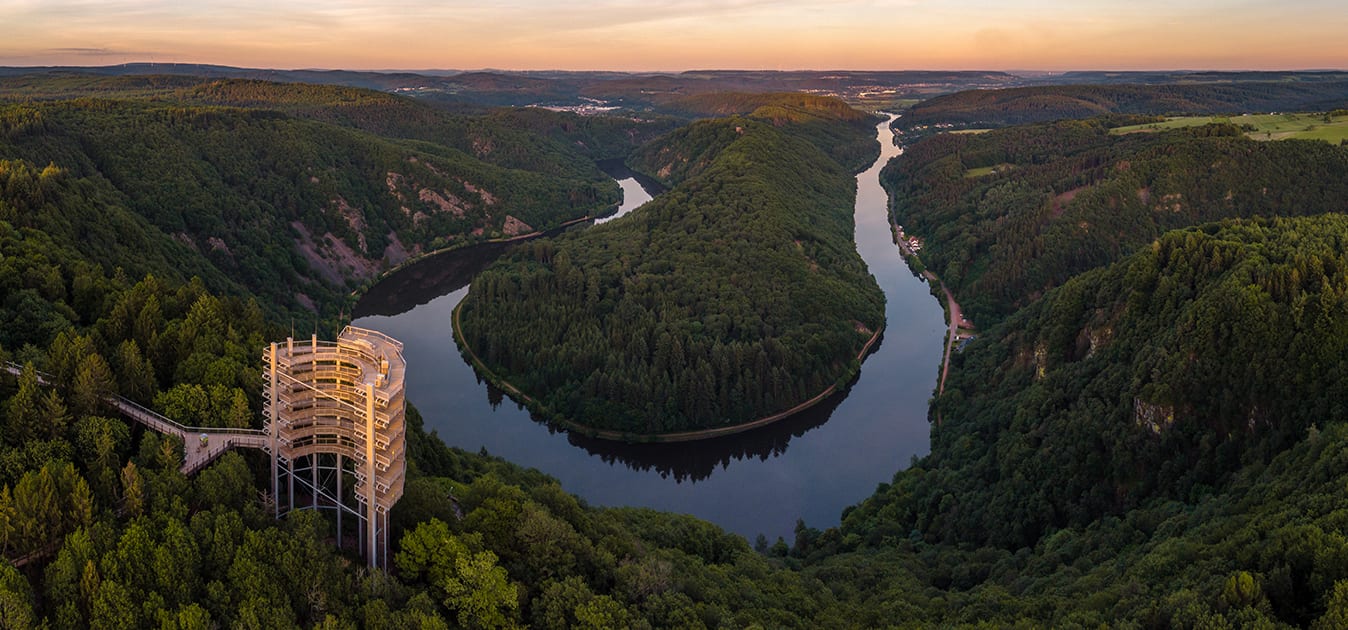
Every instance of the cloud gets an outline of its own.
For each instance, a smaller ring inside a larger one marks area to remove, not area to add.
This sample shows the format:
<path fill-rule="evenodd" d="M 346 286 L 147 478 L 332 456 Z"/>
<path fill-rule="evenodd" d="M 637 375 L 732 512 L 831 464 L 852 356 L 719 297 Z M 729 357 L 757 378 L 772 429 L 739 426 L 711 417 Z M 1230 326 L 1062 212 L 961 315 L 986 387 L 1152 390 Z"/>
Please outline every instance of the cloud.
<path fill-rule="evenodd" d="M 158 59 L 171 58 L 173 54 L 136 49 L 126 49 L 107 47 L 54 47 L 35 49 L 0 47 L 0 65 L 104 65 L 137 61 L 152 61 Z"/>
<path fill-rule="evenodd" d="M 59 47 L 42 50 L 42 54 L 47 54 L 73 56 L 92 56 L 96 57 L 107 56 L 132 56 L 153 55 L 157 53 L 150 52 L 127 50 L 119 50 L 110 48 L 96 47 Z"/>

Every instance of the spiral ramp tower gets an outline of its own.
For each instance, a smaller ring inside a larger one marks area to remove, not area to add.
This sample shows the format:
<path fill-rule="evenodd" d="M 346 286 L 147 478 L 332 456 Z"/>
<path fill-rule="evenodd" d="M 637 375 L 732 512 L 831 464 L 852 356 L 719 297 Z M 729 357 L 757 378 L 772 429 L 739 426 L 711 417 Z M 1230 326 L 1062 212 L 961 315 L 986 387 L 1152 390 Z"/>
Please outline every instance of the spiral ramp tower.
<path fill-rule="evenodd" d="M 289 339 L 283 344 L 273 343 L 264 350 L 265 378 L 264 400 L 276 517 L 297 509 L 311 509 L 335 513 L 337 544 L 342 545 L 344 514 L 357 520 L 359 549 L 371 568 L 388 568 L 389 511 L 402 495 L 406 469 L 405 446 L 404 362 L 401 343 L 377 331 L 347 326 L 334 342 L 319 341 L 316 335 L 306 342 Z"/>

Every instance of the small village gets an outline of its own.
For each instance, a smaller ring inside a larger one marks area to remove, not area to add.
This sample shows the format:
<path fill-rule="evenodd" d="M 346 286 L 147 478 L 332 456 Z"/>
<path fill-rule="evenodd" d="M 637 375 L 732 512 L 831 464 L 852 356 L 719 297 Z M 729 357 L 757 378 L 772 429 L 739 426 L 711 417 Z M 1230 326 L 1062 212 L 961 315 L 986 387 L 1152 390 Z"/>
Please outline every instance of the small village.
<path fill-rule="evenodd" d="M 922 242 L 918 237 L 906 235 L 902 225 L 895 225 L 895 241 L 904 252 L 905 255 L 914 255 L 921 251 L 922 247 Z"/>

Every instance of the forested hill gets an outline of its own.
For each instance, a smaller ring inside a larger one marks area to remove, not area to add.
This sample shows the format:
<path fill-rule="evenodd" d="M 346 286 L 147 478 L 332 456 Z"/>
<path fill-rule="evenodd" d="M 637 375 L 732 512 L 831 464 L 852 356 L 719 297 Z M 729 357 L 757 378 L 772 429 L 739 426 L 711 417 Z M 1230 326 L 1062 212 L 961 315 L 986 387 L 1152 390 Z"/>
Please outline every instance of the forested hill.
<path fill-rule="evenodd" d="M 1168 230 L 1229 217 L 1296 215 L 1348 210 L 1348 150 L 1322 142 L 1302 141 L 1260 142 L 1248 139 L 1233 125 L 1216 125 L 1149 135 L 1110 136 L 1104 118 L 1009 128 L 976 135 L 940 134 L 912 145 L 882 171 L 882 181 L 892 195 L 894 217 L 908 233 L 924 239 L 923 261 L 953 289 L 974 322 L 987 326 L 1078 273 L 1117 260 Z"/>
<path fill-rule="evenodd" d="M 959 128 L 989 128 L 1020 124 L 1093 117 L 1108 114 L 1222 114 L 1281 111 L 1322 111 L 1342 106 L 1348 99 L 1348 81 L 1339 80 L 1318 82 L 1285 81 L 1271 82 L 1251 81 L 1224 83 L 1178 83 L 1159 85 L 1063 85 L 963 91 L 926 100 L 913 107 L 895 124 L 906 131 L 938 124 L 947 124 Z"/>
<path fill-rule="evenodd" d="M 603 181 L 607 180 L 593 161 L 624 157 L 636 147 L 675 127 L 675 121 L 665 118 L 636 119 L 629 117 L 581 116 L 538 108 L 503 108 L 472 116 L 458 115 L 418 99 L 367 90 L 320 85 L 284 84 L 256 81 L 229 80 L 199 83 L 176 92 L 171 97 L 192 104 L 275 108 L 296 116 L 358 128 L 381 136 L 423 141 L 455 149 L 490 164 L 565 178 Z"/>
<path fill-rule="evenodd" d="M 602 212 L 617 202 L 618 190 L 590 159 L 620 156 L 654 133 L 647 124 L 630 120 L 592 119 L 551 112 L 455 117 L 410 99 L 357 89 L 250 82 L 191 82 L 180 77 L 5 79 L 12 97 L 21 81 L 26 92 L 41 91 L 42 99 L 0 105 L 1 213 L 17 225 L 38 228 L 111 269 L 119 266 L 135 276 L 150 271 L 181 280 L 199 275 L 212 290 L 266 296 L 265 305 L 293 311 L 310 308 L 334 314 L 350 289 L 420 251 L 554 227 L 567 220 Z"/>
<path fill-rule="evenodd" d="M 307 211 L 275 230 L 266 212 L 289 220 L 305 201 L 335 193 L 355 205 L 361 196 L 395 188 L 412 204 L 426 202 L 412 180 L 434 193 L 457 184 L 489 206 L 532 189 L 487 189 L 494 180 L 521 187 L 548 177 L 465 159 L 448 148 L 397 141 L 272 110 L 194 105 L 119 96 L 5 105 L 0 122 L 0 359 L 26 366 L 18 378 L 0 372 L 0 628 L 418 627 L 807 627 L 847 625 L 824 585 L 751 550 L 744 540 L 694 518 L 642 510 L 590 508 L 541 475 L 486 456 L 455 451 L 422 431 L 416 411 L 409 409 L 407 493 L 393 511 L 394 574 L 365 572 L 351 550 L 333 546 L 331 525 L 311 511 L 273 519 L 265 459 L 252 452 L 230 453 L 189 479 L 178 471 L 184 445 L 132 425 L 98 402 L 105 394 L 120 394 L 193 425 L 256 426 L 261 418 L 258 350 L 286 333 L 277 314 L 293 304 L 286 278 L 317 287 L 322 275 L 291 249 L 299 230 L 346 225 L 346 217 Z M 529 128 L 580 138 L 594 128 L 538 113 Z M 262 260 L 256 275 L 227 263 L 236 260 Z M 351 228 L 341 241 L 378 234 Z M 50 372 L 52 387 L 40 385 L 36 370 Z"/>
<path fill-rule="evenodd" d="M 580 233 L 518 249 L 478 276 L 461 307 L 462 338 L 492 371 L 533 398 L 538 409 L 551 418 L 639 435 L 729 426 L 791 408 L 855 374 L 858 351 L 883 323 L 882 296 L 852 243 L 853 175 L 801 136 L 810 137 L 809 125 L 775 125 L 752 118 L 733 117 L 697 122 L 643 149 L 635 162 L 650 166 L 652 156 L 670 166 L 655 173 L 677 185 L 634 214 Z M 851 134 L 855 142 L 875 128 L 838 120 L 836 134 Z"/>
<path fill-rule="evenodd" d="M 458 150 L 490 164 L 562 177 L 599 180 L 604 178 L 592 161 L 623 157 L 637 146 L 673 128 L 674 121 L 658 117 L 637 120 L 629 117 L 580 116 L 537 108 L 502 108 L 471 116 L 457 114 L 420 99 L 366 89 L 340 86 L 178 76 L 107 76 L 77 75 L 0 77 L 0 99 L 18 101 L 105 98 L 148 100 L 191 106 L 219 106 L 280 111 L 292 116 L 351 127 L 389 138 L 423 141 Z"/>
<path fill-rule="evenodd" d="M 1236 626 L 1276 622 L 1301 626 L 1329 613 L 1328 627 L 1338 627 L 1348 601 L 1348 564 L 1341 562 L 1344 454 L 1348 382 L 1348 218 L 1338 213 L 1306 218 L 1233 221 L 1170 232 L 1123 262 L 1077 277 L 983 335 L 958 356 L 944 394 L 935 401 L 932 453 L 845 516 L 839 531 L 817 540 L 857 549 L 907 583 L 891 590 L 891 606 L 930 613 L 936 604 L 916 582 L 949 590 L 943 610 L 974 606 L 973 619 L 1032 617 L 1050 625 L 1130 619 L 1145 625 L 1188 627 L 1199 619 L 1223 618 Z M 848 576 L 833 557 L 821 564 L 824 575 Z"/>
<path fill-rule="evenodd" d="M 846 169 L 860 171 L 875 161 L 879 150 L 872 133 L 878 117 L 852 108 L 838 99 L 805 94 L 787 93 L 750 94 L 740 93 L 710 93 L 679 99 L 669 105 L 667 111 L 694 116 L 717 116 L 740 115 L 766 122 L 778 127 L 789 126 L 792 135 L 808 141 Z M 633 169 L 655 177 L 668 187 L 703 168 L 731 138 L 725 126 L 719 135 L 703 127 L 687 127 L 674 132 L 666 141 L 647 143 L 627 160 Z"/>
<path fill-rule="evenodd" d="M 796 112 L 791 122 L 799 122 L 805 119 L 823 119 L 852 122 L 869 121 L 872 116 L 852 108 L 838 99 L 802 93 L 784 93 L 778 92 L 756 93 L 732 92 L 714 92 L 687 96 L 663 103 L 661 107 L 665 111 L 682 113 L 694 117 L 741 115 L 749 115 L 765 107 L 784 112 Z"/>

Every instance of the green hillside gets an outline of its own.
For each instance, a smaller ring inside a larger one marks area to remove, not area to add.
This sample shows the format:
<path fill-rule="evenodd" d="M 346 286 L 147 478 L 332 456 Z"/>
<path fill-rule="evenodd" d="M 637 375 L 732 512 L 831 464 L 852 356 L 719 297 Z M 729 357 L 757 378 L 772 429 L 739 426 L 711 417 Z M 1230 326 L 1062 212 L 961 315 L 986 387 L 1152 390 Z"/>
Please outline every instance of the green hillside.
<path fill-rule="evenodd" d="M 295 290 L 337 296 L 361 275 L 322 263 L 345 245 L 367 262 L 417 237 L 430 244 L 493 236 L 504 211 L 545 226 L 559 207 L 575 212 L 612 203 L 601 188 L 589 202 L 575 194 L 595 189 L 591 181 L 566 180 L 478 161 L 444 145 L 393 139 L 276 109 L 181 104 L 122 93 L 115 98 L 56 99 L 4 106 L 0 128 L 0 348 L 0 358 L 28 365 L 23 376 L 0 378 L 0 626 L 113 628 L 246 626 L 278 628 L 356 623 L 394 627 L 557 627 L 581 623 L 602 627 L 761 625 L 804 627 L 825 615 L 826 589 L 752 551 L 743 539 L 691 518 L 638 510 L 589 508 L 542 476 L 492 458 L 451 449 L 422 431 L 414 409 L 409 414 L 411 481 L 395 513 L 396 575 L 367 575 L 328 540 L 328 527 L 310 513 L 275 522 L 258 490 L 266 473 L 265 459 L 232 453 L 190 479 L 177 471 L 182 445 L 129 425 L 96 403 L 106 393 L 119 393 L 190 423 L 240 426 L 261 418 L 256 355 L 264 340 L 284 336 L 277 313 L 295 309 Z M 621 144 L 635 139 L 616 124 L 529 111 L 497 119 L 521 123 L 538 147 L 580 141 L 595 158 L 622 154 Z M 306 260 L 303 234 L 334 233 Z M 51 372 L 56 388 L 39 387 L 33 368 Z M 452 580 L 474 580 L 470 598 Z"/>
<path fill-rule="evenodd" d="M 503 108 L 476 115 L 460 115 L 436 105 L 434 101 L 351 87 L 236 79 L 208 79 L 179 76 L 105 76 L 82 74 L 0 77 L 0 99 L 17 101 L 64 100 L 86 97 L 149 100 L 195 106 L 221 106 L 280 111 L 291 116 L 351 127 L 385 137 L 423 141 L 454 149 L 491 164 L 555 176 L 600 180 L 604 179 L 592 160 L 623 157 L 635 147 L 672 128 L 673 122 L 657 117 L 643 119 L 597 116 L 585 117 L 537 108 Z"/>
<path fill-rule="evenodd" d="M 1296 139 L 1321 140 L 1336 144 L 1348 141 L 1348 110 L 1340 109 L 1324 113 L 1302 113 L 1248 114 L 1237 116 L 1204 116 L 1168 118 L 1164 121 L 1113 128 L 1110 132 L 1116 134 L 1153 132 L 1161 130 L 1200 126 L 1217 123 L 1226 123 L 1238 125 L 1246 136 L 1256 140 L 1273 140 Z"/>
<path fill-rule="evenodd" d="M 241 287 L 286 310 L 313 309 L 329 315 L 343 304 L 348 291 L 420 251 L 552 228 L 570 219 L 601 212 L 617 202 L 618 190 L 586 156 L 623 155 L 622 142 L 634 147 L 642 132 L 627 138 L 630 122 L 590 122 L 569 141 L 553 140 L 503 116 L 460 119 L 403 98 L 355 89 L 246 82 L 219 82 L 191 85 L 150 77 L 45 85 L 50 91 L 68 96 L 102 90 L 116 98 L 66 97 L 0 105 L 0 154 L 7 185 L 0 212 L 19 226 L 39 228 L 109 268 L 121 267 L 133 276 L 153 271 L 182 281 L 198 275 L 214 290 L 238 294 Z M 576 117 L 544 112 L 532 126 L 566 125 Z M 596 146 L 585 152 L 569 148 L 583 138 Z M 455 148 L 451 141 L 477 148 L 474 155 Z"/>
<path fill-rule="evenodd" d="M 1250 140 L 1234 125 L 1215 125 L 1147 134 L 1111 135 L 1105 119 L 1015 127 L 976 135 L 943 134 L 912 145 L 882 172 L 882 181 L 891 194 L 894 218 L 908 233 L 923 238 L 922 261 L 953 289 L 974 322 L 984 326 L 999 320 L 1080 272 L 1121 259 L 1168 230 L 1229 217 L 1290 216 L 1348 210 L 1348 150 L 1321 142 L 1289 141 L 1268 143 Z"/>
<path fill-rule="evenodd" d="M 935 621 L 1032 619 L 1055 626 L 1121 621 L 1164 627 L 1208 623 L 1306 625 L 1326 612 L 1342 616 L 1348 593 L 1348 565 L 1334 559 L 1343 552 L 1343 460 L 1348 381 L 1348 217 L 1332 214 L 1318 217 L 1230 222 L 1169 233 L 1123 262 L 1077 277 L 981 336 L 959 357 L 944 395 L 935 400 L 932 453 L 845 515 L 841 527 L 814 542 L 820 548 L 862 549 L 861 556 L 820 554 L 816 576 L 857 581 L 861 557 L 902 582 L 861 600 Z"/>
<path fill-rule="evenodd" d="M 584 117 L 537 108 L 501 109 L 474 116 L 457 115 L 417 99 L 380 92 L 333 86 L 283 84 L 260 81 L 229 80 L 198 84 L 175 93 L 172 97 L 191 104 L 260 107 L 282 110 L 294 116 L 352 127 L 386 137 L 423 141 L 453 149 L 490 164 L 557 177 L 607 182 L 592 160 L 623 157 L 635 147 L 669 129 L 673 124 L 667 121 L 608 117 Z"/>
<path fill-rule="evenodd" d="M 659 111 L 692 118 L 739 115 L 768 122 L 779 127 L 790 125 L 793 135 L 806 139 L 847 169 L 858 171 L 870 165 L 878 155 L 878 148 L 870 131 L 879 120 L 873 115 L 854 109 L 836 98 L 799 93 L 769 92 L 765 93 L 714 92 L 682 97 L 660 104 Z M 649 163 L 654 156 L 637 154 L 635 168 L 651 173 L 657 172 L 660 167 Z M 665 150 L 672 142 L 663 146 L 647 145 L 647 149 Z"/>
<path fill-rule="evenodd" d="M 1234 77 L 1210 82 L 1177 80 L 1166 84 L 1059 85 L 1009 88 L 992 90 L 969 90 L 936 97 L 913 106 L 897 124 L 906 131 L 924 134 L 934 125 L 951 125 L 955 127 L 993 127 L 1095 117 L 1107 114 L 1159 115 L 1260 113 L 1295 111 L 1324 111 L 1342 106 L 1348 99 L 1348 82 L 1342 81 L 1342 75 L 1332 75 L 1330 80 L 1306 80 L 1281 78 L 1245 80 Z"/>
<path fill-rule="evenodd" d="M 573 424 L 637 434 L 655 434 L 735 425 L 790 408 L 849 378 L 856 370 L 858 351 L 883 323 L 882 297 L 852 245 L 853 176 L 787 125 L 780 127 L 751 118 L 734 117 L 697 122 L 643 148 L 632 162 L 675 186 L 635 215 L 579 233 L 515 250 L 478 277 L 461 307 L 461 337 L 491 371 L 526 394 L 546 416 Z M 840 127 L 861 138 L 862 127 L 839 121 Z"/>

